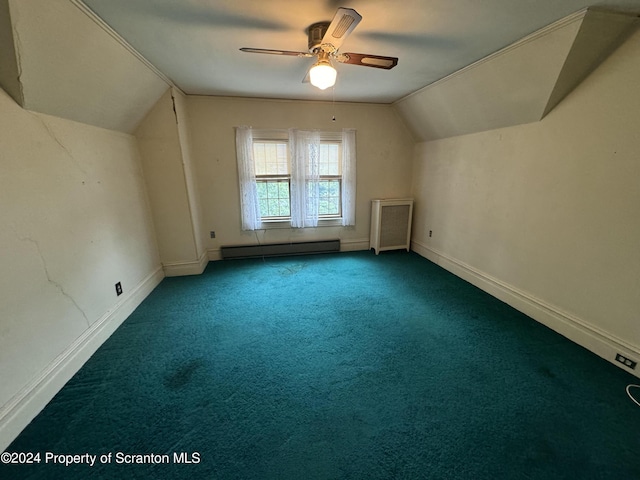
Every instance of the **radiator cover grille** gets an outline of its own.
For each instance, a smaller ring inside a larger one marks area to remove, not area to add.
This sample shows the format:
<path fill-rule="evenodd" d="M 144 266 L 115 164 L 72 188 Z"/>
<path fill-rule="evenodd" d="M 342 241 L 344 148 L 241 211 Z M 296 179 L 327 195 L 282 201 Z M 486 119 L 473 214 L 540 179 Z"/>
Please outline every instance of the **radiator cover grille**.
<path fill-rule="evenodd" d="M 296 255 L 327 253 L 340 252 L 340 239 L 336 240 L 328 240 L 290 243 L 276 244 L 250 245 L 226 246 L 221 247 L 221 255 L 222 259 L 237 259 L 261 257 L 270 257 Z"/>
<path fill-rule="evenodd" d="M 405 249 L 410 251 L 412 213 L 413 207 L 413 199 L 376 199 L 372 201 L 371 223 L 370 250 L 372 247 L 377 255 L 380 251 L 388 250 Z"/>
<path fill-rule="evenodd" d="M 398 205 L 382 206 L 381 211 L 380 234 L 380 248 L 395 247 L 399 245 L 405 245 L 407 242 L 407 227 L 410 223 L 410 211 L 411 207 L 408 205 Z"/>

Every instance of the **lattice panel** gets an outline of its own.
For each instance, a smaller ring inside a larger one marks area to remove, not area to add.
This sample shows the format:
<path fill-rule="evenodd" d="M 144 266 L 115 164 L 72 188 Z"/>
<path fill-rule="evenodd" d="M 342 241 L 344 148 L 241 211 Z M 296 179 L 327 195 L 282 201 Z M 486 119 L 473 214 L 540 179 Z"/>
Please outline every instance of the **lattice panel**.
<path fill-rule="evenodd" d="M 381 213 L 380 243 L 381 248 L 407 244 L 407 233 L 410 210 L 410 205 L 397 205 L 395 206 L 383 206 Z"/>

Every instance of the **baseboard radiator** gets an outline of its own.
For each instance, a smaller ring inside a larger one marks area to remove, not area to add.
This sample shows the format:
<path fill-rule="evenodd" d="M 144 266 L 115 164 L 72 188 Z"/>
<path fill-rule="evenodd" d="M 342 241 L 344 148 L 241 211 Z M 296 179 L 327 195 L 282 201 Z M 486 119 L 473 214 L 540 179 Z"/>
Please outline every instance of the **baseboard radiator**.
<path fill-rule="evenodd" d="M 230 246 L 225 246 L 221 247 L 221 256 L 223 260 L 232 259 L 239 259 L 261 257 L 270 257 L 296 255 L 327 253 L 336 252 L 340 252 L 340 239 L 334 240 L 313 241 L 279 244 L 248 245 Z"/>

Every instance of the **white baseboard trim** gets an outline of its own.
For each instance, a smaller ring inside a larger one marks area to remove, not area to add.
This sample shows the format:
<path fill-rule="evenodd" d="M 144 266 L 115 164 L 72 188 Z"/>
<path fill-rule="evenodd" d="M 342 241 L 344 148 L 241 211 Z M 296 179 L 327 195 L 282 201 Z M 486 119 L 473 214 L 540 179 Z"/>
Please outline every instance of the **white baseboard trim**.
<path fill-rule="evenodd" d="M 159 267 L 144 279 L 111 309 L 95 322 L 63 352 L 56 358 L 37 376 L 0 408 L 0 451 L 4 451 L 10 444 L 84 364 L 164 278 L 163 270 Z"/>
<path fill-rule="evenodd" d="M 222 260 L 221 252 L 220 248 L 216 248 L 218 249 L 209 249 L 207 252 L 209 262 L 210 261 L 218 261 Z"/>
<path fill-rule="evenodd" d="M 416 240 L 412 240 L 411 246 L 413 251 L 442 267 L 539 322 L 618 367 L 640 378 L 640 371 L 631 370 L 615 360 L 616 353 L 620 353 L 635 361 L 640 360 L 640 350 L 636 347 L 613 335 L 559 308 L 533 296 L 456 259 L 434 249 Z"/>
<path fill-rule="evenodd" d="M 170 277 L 177 276 L 200 275 L 204 270 L 209 260 L 207 251 L 204 251 L 197 260 L 185 262 L 163 263 L 163 268 L 165 276 Z"/>

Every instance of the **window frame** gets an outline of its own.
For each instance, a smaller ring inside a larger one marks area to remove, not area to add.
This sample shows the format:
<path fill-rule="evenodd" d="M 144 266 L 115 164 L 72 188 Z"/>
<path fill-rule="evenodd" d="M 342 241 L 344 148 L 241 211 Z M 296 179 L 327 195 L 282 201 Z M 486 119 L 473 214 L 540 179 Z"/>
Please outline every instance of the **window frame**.
<path fill-rule="evenodd" d="M 287 131 L 279 130 L 268 130 L 254 129 L 253 132 L 252 144 L 259 143 L 284 143 L 287 147 L 288 174 L 255 174 L 256 187 L 259 183 L 269 180 L 282 181 L 286 181 L 288 185 L 289 195 L 289 216 L 261 216 L 260 219 L 263 229 L 276 228 L 289 228 L 291 220 L 291 159 L 289 147 L 289 137 Z M 342 226 L 342 221 L 343 181 L 342 162 L 343 148 L 341 131 L 320 131 L 320 140 L 321 144 L 334 144 L 338 145 L 338 162 L 340 175 L 319 175 L 318 182 L 339 180 L 338 212 L 337 214 L 318 214 L 318 226 Z M 254 166 L 256 161 L 254 157 Z"/>

